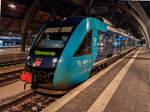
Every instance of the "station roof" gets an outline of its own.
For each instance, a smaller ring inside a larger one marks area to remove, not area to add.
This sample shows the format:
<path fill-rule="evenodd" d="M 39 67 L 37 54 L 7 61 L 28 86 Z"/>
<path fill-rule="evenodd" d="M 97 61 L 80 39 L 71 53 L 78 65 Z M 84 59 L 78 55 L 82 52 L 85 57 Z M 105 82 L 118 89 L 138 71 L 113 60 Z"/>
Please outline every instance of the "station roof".
<path fill-rule="evenodd" d="M 43 24 L 56 19 L 68 17 L 73 16 L 89 16 L 100 17 L 104 17 L 110 21 L 117 27 L 126 30 L 130 31 L 134 36 L 138 38 L 142 37 L 142 36 L 139 31 L 136 27 L 137 24 L 131 16 L 130 16 L 125 12 L 116 7 L 114 7 L 109 4 L 115 4 L 119 6 L 120 5 L 131 10 L 134 10 L 127 1 L 113 0 L 43 0 L 43 2 L 39 5 L 39 9 L 34 9 L 37 10 L 37 11 L 33 18 L 32 17 L 32 22 L 29 29 L 28 33 L 34 34 L 37 33 L 40 28 Z M 10 35 L 16 35 L 21 34 L 21 30 L 22 24 L 24 17 L 30 8 L 36 0 L 2 0 L 2 4 L 1 2 L 2 7 L 0 23 L 0 31 L 3 36 L 5 34 Z M 150 12 L 148 11 L 148 7 L 144 4 L 148 4 L 142 2 L 142 5 L 150 17 Z"/>
<path fill-rule="evenodd" d="M 149 18 L 150 20 L 150 1 L 144 1 L 140 3 L 142 4 L 141 5 L 145 11 Z"/>

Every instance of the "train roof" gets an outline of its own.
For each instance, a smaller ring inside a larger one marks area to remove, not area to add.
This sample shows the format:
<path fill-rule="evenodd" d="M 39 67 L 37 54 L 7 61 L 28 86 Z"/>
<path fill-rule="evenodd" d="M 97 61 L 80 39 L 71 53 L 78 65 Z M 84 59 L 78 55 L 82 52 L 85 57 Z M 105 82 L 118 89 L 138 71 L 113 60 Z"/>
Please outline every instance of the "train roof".
<path fill-rule="evenodd" d="M 57 20 L 47 23 L 46 26 L 48 27 L 51 26 L 49 27 L 63 26 L 72 26 L 76 25 L 82 20 L 87 17 L 83 16 L 73 16 L 75 17 L 70 17 Z M 111 31 L 122 35 L 128 37 L 135 39 L 135 37 L 129 35 L 124 32 L 118 30 L 109 25 L 107 25 L 107 30 L 110 30 Z M 105 21 L 101 20 L 105 23 L 106 25 Z M 99 20 L 101 21 L 100 18 Z"/>
<path fill-rule="evenodd" d="M 47 23 L 47 27 L 49 26 L 53 27 L 51 26 L 64 26 L 75 25 L 79 23 L 79 22 L 85 18 L 87 17 L 81 16 L 76 16 L 74 17 L 70 17 L 57 20 Z"/>
<path fill-rule="evenodd" d="M 130 37 L 131 38 L 136 39 L 134 36 L 126 34 L 126 33 L 118 30 L 110 26 L 107 26 L 107 30 L 111 31 L 118 34 L 122 35 L 126 37 Z"/>

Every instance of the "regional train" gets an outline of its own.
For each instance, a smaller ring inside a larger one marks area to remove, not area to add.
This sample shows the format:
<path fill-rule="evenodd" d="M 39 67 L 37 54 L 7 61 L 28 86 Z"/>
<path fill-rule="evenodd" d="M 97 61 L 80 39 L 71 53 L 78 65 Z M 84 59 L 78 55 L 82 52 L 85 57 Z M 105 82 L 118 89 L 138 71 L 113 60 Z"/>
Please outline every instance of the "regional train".
<path fill-rule="evenodd" d="M 123 54 L 128 52 L 136 47 L 136 41 L 137 41 L 134 37 L 127 34 L 118 30 L 103 22 L 98 19 L 91 17 L 70 17 L 63 19 L 54 21 L 46 24 L 42 27 L 37 35 L 34 40 L 28 53 L 27 60 L 25 66 L 25 72 L 23 72 L 21 76 L 21 80 L 25 81 L 27 83 L 31 83 L 34 90 L 39 92 L 51 94 L 52 92 L 56 92 L 61 93 L 65 92 L 71 88 L 89 79 L 92 73 L 100 66 L 106 66 L 111 60 L 109 59 L 114 59 L 119 57 Z"/>
<path fill-rule="evenodd" d="M 4 36 L 0 36 L 0 47 L 10 47 L 17 46 L 21 45 L 21 38 L 19 37 L 10 37 Z"/>

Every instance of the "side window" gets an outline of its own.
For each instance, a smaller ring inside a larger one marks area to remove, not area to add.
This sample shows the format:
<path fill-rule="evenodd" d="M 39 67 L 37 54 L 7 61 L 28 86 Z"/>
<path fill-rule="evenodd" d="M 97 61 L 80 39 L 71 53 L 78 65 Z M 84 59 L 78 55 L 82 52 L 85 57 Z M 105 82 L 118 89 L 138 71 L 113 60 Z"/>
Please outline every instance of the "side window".
<path fill-rule="evenodd" d="M 115 34 L 114 38 L 115 36 L 114 41 L 114 47 L 118 49 L 120 48 L 120 38 L 118 34 Z"/>
<path fill-rule="evenodd" d="M 113 47 L 113 34 L 109 33 L 107 33 L 108 38 L 107 39 L 107 47 L 108 49 L 112 49 Z"/>
<path fill-rule="evenodd" d="M 105 36 L 106 34 L 102 32 L 99 31 L 98 33 L 97 46 L 97 50 L 98 54 L 102 52 L 103 52 L 105 45 L 104 47 L 105 42 L 104 44 Z"/>
<path fill-rule="evenodd" d="M 92 30 L 88 31 L 90 32 L 87 32 L 82 42 L 77 50 L 74 55 L 74 57 L 83 56 L 85 55 L 92 54 Z"/>

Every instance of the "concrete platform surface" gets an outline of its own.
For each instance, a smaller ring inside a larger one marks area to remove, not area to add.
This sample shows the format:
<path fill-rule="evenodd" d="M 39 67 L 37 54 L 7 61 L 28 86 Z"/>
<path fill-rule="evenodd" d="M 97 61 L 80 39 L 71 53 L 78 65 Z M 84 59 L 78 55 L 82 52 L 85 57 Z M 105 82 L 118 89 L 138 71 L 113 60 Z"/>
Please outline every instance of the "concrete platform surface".
<path fill-rule="evenodd" d="M 68 93 L 53 103 L 43 110 L 43 112 L 56 112 L 54 111 L 63 112 L 116 112 L 150 112 L 150 52 L 146 51 L 146 49 L 144 48 L 138 48 L 129 54 L 125 57 L 111 65 L 97 74 Z"/>
<path fill-rule="evenodd" d="M 2 48 L 4 49 L 0 49 L 0 57 L 2 57 L 6 55 L 13 55 L 20 54 L 27 53 L 28 50 L 25 51 L 27 52 L 23 52 L 19 49 L 21 48 Z"/>
<path fill-rule="evenodd" d="M 22 81 L 18 81 L 16 82 L 11 84 L 0 88 L 0 100 L 3 99 L 14 96 L 18 94 L 29 90 L 30 89 L 30 85 L 28 85 L 26 86 L 26 90 L 24 90 L 24 82 Z"/>

